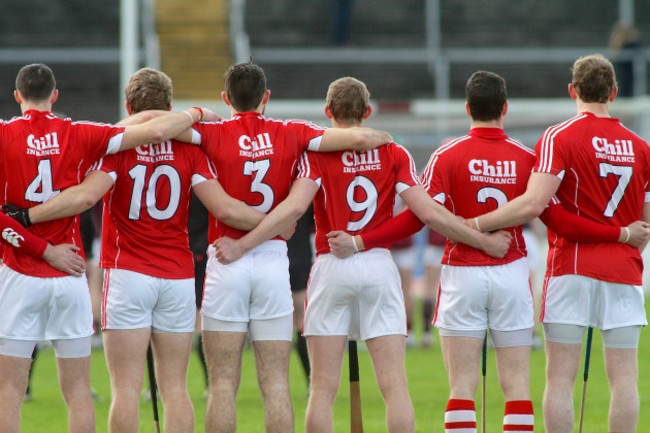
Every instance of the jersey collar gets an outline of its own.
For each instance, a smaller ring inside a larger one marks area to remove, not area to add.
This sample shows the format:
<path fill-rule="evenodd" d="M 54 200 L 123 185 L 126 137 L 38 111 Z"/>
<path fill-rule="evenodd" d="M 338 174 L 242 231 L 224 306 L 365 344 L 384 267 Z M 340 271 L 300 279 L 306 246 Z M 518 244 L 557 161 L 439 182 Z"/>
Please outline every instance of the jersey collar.
<path fill-rule="evenodd" d="M 504 133 L 503 129 L 499 128 L 477 127 L 478 128 L 473 128 L 469 131 L 469 135 L 482 138 L 489 139 L 502 139 L 507 138 L 506 134 Z"/>

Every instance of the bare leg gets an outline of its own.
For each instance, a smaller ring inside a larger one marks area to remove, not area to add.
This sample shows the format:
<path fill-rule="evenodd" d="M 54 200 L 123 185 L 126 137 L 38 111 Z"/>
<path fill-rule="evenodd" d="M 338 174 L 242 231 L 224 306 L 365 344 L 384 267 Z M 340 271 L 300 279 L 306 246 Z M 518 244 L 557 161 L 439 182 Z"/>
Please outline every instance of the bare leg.
<path fill-rule="evenodd" d="M 306 433 L 332 433 L 332 408 L 339 387 L 343 355 L 347 341 L 347 336 L 308 336 L 307 340 L 312 370 L 311 386 L 312 386 L 305 419 L 306 427 Z"/>
<path fill-rule="evenodd" d="M 404 360 L 405 354 L 405 338 L 401 335 L 390 335 L 367 340 L 366 343 L 373 363 L 378 384 L 386 405 L 386 416 L 387 432 L 392 433 L 412 433 L 414 429 L 414 413 L 412 404 L 409 394 Z"/>
<path fill-rule="evenodd" d="M 413 294 L 411 288 L 411 279 L 412 269 L 407 269 L 399 268 L 398 270 L 400 275 L 401 285 L 403 293 L 405 309 L 406 313 L 407 321 L 407 330 L 410 336 L 409 343 L 414 341 L 414 336 L 412 328 L 413 324 Z"/>
<path fill-rule="evenodd" d="M 139 429 L 139 398 L 142 387 L 146 354 L 151 333 L 150 328 L 125 330 L 109 329 L 103 332 L 105 351 L 111 382 L 112 399 L 108 422 L 109 432 L 114 433 L 137 433 Z"/>
<path fill-rule="evenodd" d="M 292 343 L 288 341 L 253 341 L 258 381 L 264 402 L 265 412 L 266 433 L 290 433 L 294 431 L 294 419 L 288 379 L 289 371 L 289 360 Z"/>
<path fill-rule="evenodd" d="M 478 338 L 464 337 L 441 337 L 441 347 L 446 368 L 450 387 L 450 399 L 474 400 L 475 393 L 478 386 L 479 378 L 481 350 L 483 344 L 483 340 Z"/>
<path fill-rule="evenodd" d="M 573 394 L 573 388 L 578 371 L 581 353 L 581 344 L 565 344 L 546 341 L 546 356 L 547 360 L 546 371 L 546 385 L 543 403 L 543 410 L 546 433 L 572 433 L 574 423 Z"/>
<path fill-rule="evenodd" d="M 161 399 L 164 407 L 164 427 L 168 432 L 189 433 L 194 432 L 194 410 L 187 389 L 187 373 L 192 341 L 192 333 L 152 333 L 156 376 L 160 390 Z"/>
<path fill-rule="evenodd" d="M 636 431 L 639 414 L 639 398 L 637 384 L 638 372 L 637 353 L 637 349 L 621 349 L 605 348 L 605 363 L 610 386 L 611 398 L 609 412 L 609 431 L 620 433 L 631 433 Z"/>
<path fill-rule="evenodd" d="M 530 358 L 530 346 L 515 346 L 517 347 L 495 348 L 496 357 L 499 382 L 504 395 L 505 401 L 520 400 L 530 400 L 530 376 L 529 372 L 530 368 L 529 364 Z"/>
<path fill-rule="evenodd" d="M 90 433 L 95 431 L 95 415 L 93 402 L 91 394 L 89 380 L 90 356 L 81 358 L 57 358 L 59 377 L 62 393 L 68 409 L 68 426 L 70 433 Z"/>
<path fill-rule="evenodd" d="M 243 332 L 225 332 L 203 331 L 203 340 L 208 368 L 209 384 L 209 392 L 205 418 L 205 429 L 207 433 L 234 433 L 236 429 L 236 397 L 240 381 L 242 355 L 247 333 Z"/>
<path fill-rule="evenodd" d="M 20 433 L 20 409 L 23 397 L 25 393 L 27 385 L 29 369 L 31 362 L 31 358 L 22 358 L 0 355 L 0 431 L 8 433 Z"/>

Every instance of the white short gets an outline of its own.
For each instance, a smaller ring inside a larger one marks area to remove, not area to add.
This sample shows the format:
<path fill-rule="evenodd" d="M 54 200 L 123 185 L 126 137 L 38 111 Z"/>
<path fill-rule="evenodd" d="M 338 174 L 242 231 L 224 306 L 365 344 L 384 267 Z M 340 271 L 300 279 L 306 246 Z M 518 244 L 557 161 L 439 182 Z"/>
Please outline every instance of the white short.
<path fill-rule="evenodd" d="M 423 258 L 423 262 L 425 266 L 436 266 L 440 268 L 442 259 L 444 255 L 444 246 L 427 245 L 424 250 Z"/>
<path fill-rule="evenodd" d="M 196 311 L 194 279 L 171 279 L 159 278 L 123 269 L 106 269 L 104 277 L 104 287 L 102 305 L 102 329 L 132 329 L 151 328 L 156 332 L 195 332 Z"/>
<path fill-rule="evenodd" d="M 385 335 L 406 335 L 406 319 L 404 301 L 398 271 L 387 249 L 372 249 L 366 252 L 358 253 L 345 259 L 339 259 L 330 254 L 320 255 L 313 266 L 307 291 L 306 306 L 303 329 L 303 335 L 308 336 L 312 335 L 325 336 L 346 335 L 351 339 L 361 341 Z"/>
<path fill-rule="evenodd" d="M 91 354 L 92 336 L 78 338 L 51 340 L 57 358 L 78 358 L 89 357 Z M 0 338 L 0 355 L 13 357 L 26 358 L 32 358 L 33 351 L 38 342 L 34 340 L 26 340 L 6 339 Z"/>
<path fill-rule="evenodd" d="M 533 298 L 529 282 L 529 270 L 525 258 L 507 264 L 495 266 L 458 266 L 442 265 L 439 294 L 433 324 L 439 328 L 462 331 L 493 329 L 499 331 L 510 331 L 531 328 L 534 324 Z"/>
<path fill-rule="evenodd" d="M 406 248 L 392 249 L 391 254 L 394 262 L 399 269 L 404 270 L 413 270 L 416 264 L 417 256 L 417 249 L 414 245 Z"/>
<path fill-rule="evenodd" d="M 647 325 L 644 303 L 644 298 L 642 286 L 619 284 L 600 280 L 580 275 L 563 275 L 547 278 L 545 282 L 540 315 L 540 320 L 544 323 L 568 324 L 593 327 L 598 329 L 605 330 L 622 327 L 639 325 L 643 326 Z"/>
<path fill-rule="evenodd" d="M 288 315 L 293 312 L 293 302 L 290 288 L 286 242 L 279 240 L 271 240 L 265 242 L 234 262 L 226 265 L 220 264 L 215 257 L 214 247 L 210 246 L 208 250 L 204 295 L 202 304 L 201 315 L 222 321 L 247 322 L 254 320 L 266 320 Z"/>
<path fill-rule="evenodd" d="M 91 301 L 86 277 L 75 277 L 71 276 L 51 278 L 33 277 L 19 273 L 3 265 L 0 269 L 0 338 L 37 341 L 71 339 L 91 336 L 94 332 Z"/>

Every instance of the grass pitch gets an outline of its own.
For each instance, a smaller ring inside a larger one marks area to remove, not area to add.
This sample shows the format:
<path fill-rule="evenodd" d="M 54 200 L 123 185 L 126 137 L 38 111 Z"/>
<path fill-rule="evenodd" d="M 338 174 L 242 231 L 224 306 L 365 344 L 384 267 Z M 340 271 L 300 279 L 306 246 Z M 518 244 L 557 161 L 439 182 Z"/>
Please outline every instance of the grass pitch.
<path fill-rule="evenodd" d="M 437 344 L 429 350 L 408 349 L 406 359 L 410 393 L 415 410 L 416 420 L 416 432 L 443 432 L 444 412 L 448 395 L 448 385 L 440 350 Z M 59 389 L 53 351 L 48 349 L 41 351 L 36 364 L 32 386 L 32 401 L 24 403 L 22 409 L 22 431 L 27 433 L 48 431 L 61 432 L 67 431 L 67 414 Z M 609 394 L 603 363 L 601 335 L 597 330 L 594 334 L 586 403 L 584 432 L 606 432 Z M 261 397 L 257 387 L 252 349 L 247 349 L 244 354 L 242 381 L 238 396 L 238 433 L 259 433 L 264 431 Z M 360 350 L 359 357 L 364 428 L 367 433 L 385 432 L 384 407 L 376 382 L 368 353 Z M 650 432 L 650 335 L 645 328 L 642 332 L 639 353 L 639 388 L 641 407 L 638 432 Z M 107 432 L 107 418 L 110 401 L 109 379 L 102 350 L 95 350 L 92 355 L 91 384 L 104 400 L 95 403 L 97 422 L 97 432 Z M 488 432 L 501 432 L 504 402 L 499 388 L 493 350 L 488 350 L 487 392 L 486 415 Z M 307 400 L 307 383 L 295 352 L 291 360 L 291 390 L 294 406 L 296 432 L 304 432 L 304 417 Z M 542 402 L 545 362 L 543 350 L 532 351 L 531 362 L 531 391 L 536 414 L 535 431 L 543 433 Z M 203 432 L 205 403 L 204 396 L 205 387 L 196 352 L 192 352 L 188 385 L 195 410 L 197 432 Z M 334 408 L 334 432 L 349 432 L 349 390 L 346 361 L 345 360 L 339 393 Z M 142 400 L 140 406 L 140 432 L 154 432 L 151 403 Z M 574 403 L 576 411 L 576 432 L 582 388 L 582 365 L 574 393 Z M 476 397 L 477 417 L 480 426 L 480 384 Z"/>

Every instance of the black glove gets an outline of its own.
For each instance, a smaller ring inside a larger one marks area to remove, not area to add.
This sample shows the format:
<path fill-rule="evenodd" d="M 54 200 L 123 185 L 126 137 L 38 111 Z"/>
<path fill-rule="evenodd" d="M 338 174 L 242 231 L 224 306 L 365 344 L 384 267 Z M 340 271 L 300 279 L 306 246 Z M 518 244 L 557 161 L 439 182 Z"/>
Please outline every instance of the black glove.
<path fill-rule="evenodd" d="M 15 205 L 11 204 L 3 204 L 2 209 L 3 213 L 4 213 L 17 221 L 26 228 L 32 225 L 29 215 L 29 208 L 21 208 Z"/>

